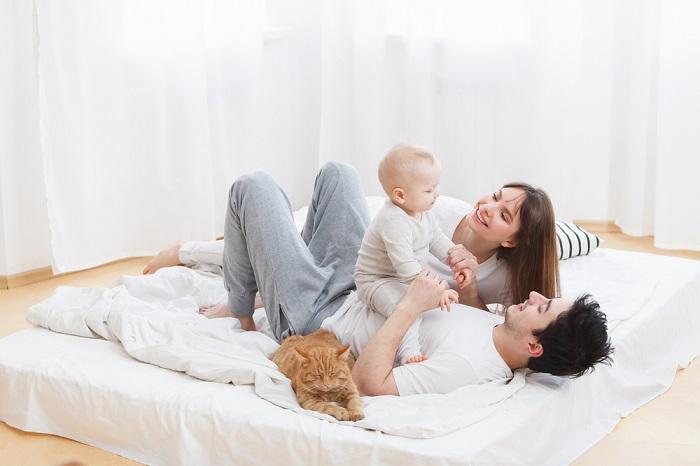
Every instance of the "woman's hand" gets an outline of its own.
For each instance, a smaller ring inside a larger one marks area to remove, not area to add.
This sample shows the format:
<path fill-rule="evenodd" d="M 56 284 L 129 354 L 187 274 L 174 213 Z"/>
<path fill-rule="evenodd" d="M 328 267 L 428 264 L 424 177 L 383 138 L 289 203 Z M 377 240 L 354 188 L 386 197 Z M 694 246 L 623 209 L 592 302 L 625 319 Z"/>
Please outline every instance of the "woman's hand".
<path fill-rule="evenodd" d="M 471 253 L 461 244 L 457 244 L 448 251 L 448 263 L 453 273 L 453 277 L 460 289 L 464 289 L 469 284 L 475 282 L 476 272 L 478 268 L 478 263 L 476 257 Z"/>

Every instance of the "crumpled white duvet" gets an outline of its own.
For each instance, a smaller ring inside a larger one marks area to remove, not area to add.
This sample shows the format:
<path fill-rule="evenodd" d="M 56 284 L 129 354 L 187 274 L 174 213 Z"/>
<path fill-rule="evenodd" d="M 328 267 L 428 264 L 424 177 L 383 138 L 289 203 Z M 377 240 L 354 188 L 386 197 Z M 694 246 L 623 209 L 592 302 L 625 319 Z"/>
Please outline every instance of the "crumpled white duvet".
<path fill-rule="evenodd" d="M 503 380 L 480 385 L 467 386 L 447 394 L 432 395 L 363 397 L 366 418 L 357 422 L 338 421 L 331 416 L 300 408 L 288 380 L 268 358 L 278 348 L 278 343 L 265 332 L 266 322 L 257 315 L 259 332 L 242 332 L 235 319 L 208 319 L 198 314 L 197 309 L 202 305 L 225 301 L 225 294 L 220 277 L 182 267 L 170 267 L 148 276 L 125 276 L 112 288 L 85 288 L 59 287 L 51 297 L 31 307 L 27 318 L 31 323 L 57 332 L 92 338 L 103 338 L 121 344 L 127 353 L 135 359 L 171 370 L 180 371 L 202 380 L 240 385 L 251 384 L 258 396 L 280 407 L 333 422 L 352 425 L 400 436 L 415 438 L 430 438 L 444 435 L 478 422 L 499 408 L 502 403 L 525 385 L 525 373 L 517 372 L 512 380 Z"/>

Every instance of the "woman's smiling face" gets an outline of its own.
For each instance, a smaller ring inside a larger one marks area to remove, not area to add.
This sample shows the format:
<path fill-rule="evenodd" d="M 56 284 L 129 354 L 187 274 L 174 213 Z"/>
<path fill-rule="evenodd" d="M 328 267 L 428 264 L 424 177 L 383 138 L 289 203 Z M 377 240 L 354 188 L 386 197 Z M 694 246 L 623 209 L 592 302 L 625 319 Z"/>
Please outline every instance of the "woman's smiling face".
<path fill-rule="evenodd" d="M 470 229 L 477 235 L 490 242 L 497 242 L 504 247 L 514 247 L 518 244 L 515 239 L 520 228 L 520 210 L 522 203 L 526 197 L 523 189 L 506 187 L 501 189 L 478 200 L 472 212 L 468 217 Z"/>

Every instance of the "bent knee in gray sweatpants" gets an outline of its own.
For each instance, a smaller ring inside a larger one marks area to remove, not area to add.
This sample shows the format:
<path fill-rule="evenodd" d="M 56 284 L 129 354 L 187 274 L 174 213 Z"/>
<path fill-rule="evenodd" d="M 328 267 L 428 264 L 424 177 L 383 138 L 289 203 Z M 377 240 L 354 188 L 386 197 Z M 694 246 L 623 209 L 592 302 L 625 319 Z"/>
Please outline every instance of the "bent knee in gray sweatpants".
<path fill-rule="evenodd" d="M 267 173 L 259 172 L 243 176 L 234 182 L 230 190 L 225 222 L 223 267 L 229 310 L 236 315 L 252 316 L 255 293 L 260 292 L 272 331 L 279 340 L 291 334 L 306 334 L 318 329 L 322 321 L 338 309 L 349 292 L 354 289 L 353 272 L 364 233 L 369 222 L 368 210 L 358 174 L 352 166 L 330 161 L 323 166 L 316 178 L 313 195 L 301 235 L 296 230 L 288 197 Z"/>

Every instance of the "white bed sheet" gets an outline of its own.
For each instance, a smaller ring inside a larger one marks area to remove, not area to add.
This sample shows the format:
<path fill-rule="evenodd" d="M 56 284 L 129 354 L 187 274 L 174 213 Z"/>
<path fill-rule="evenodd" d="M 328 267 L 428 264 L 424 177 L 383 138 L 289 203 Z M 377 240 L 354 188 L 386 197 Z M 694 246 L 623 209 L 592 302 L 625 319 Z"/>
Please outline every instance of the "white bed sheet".
<path fill-rule="evenodd" d="M 574 381 L 535 374 L 528 376 L 526 385 L 485 420 L 439 438 L 415 440 L 327 422 L 274 406 L 256 396 L 250 387 L 207 382 L 133 360 L 119 346 L 111 342 L 59 334 L 41 329 L 28 330 L 0 339 L 0 419 L 22 430 L 51 433 L 81 441 L 147 464 L 349 464 L 473 464 L 477 463 L 562 464 L 572 461 L 611 430 L 619 419 L 669 388 L 677 367 L 687 365 L 700 351 L 700 262 L 645 254 L 600 249 L 590 256 L 562 262 L 563 296 L 573 297 L 585 290 L 594 294 L 608 314 L 612 338 L 616 349 L 614 366 L 600 366 L 594 373 Z"/>

